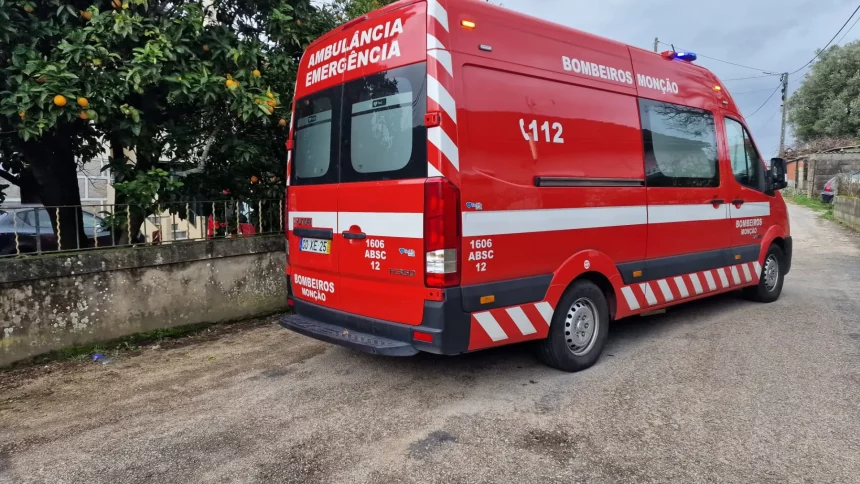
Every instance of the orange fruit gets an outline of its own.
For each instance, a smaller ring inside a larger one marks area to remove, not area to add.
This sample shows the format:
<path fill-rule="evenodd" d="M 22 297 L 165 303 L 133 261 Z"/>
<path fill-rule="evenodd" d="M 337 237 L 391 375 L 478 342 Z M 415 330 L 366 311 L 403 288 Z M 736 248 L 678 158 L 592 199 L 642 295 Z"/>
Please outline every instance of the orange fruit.
<path fill-rule="evenodd" d="M 81 107 L 83 108 L 87 108 L 89 105 L 89 103 L 87 99 L 83 97 L 79 97 L 77 100 L 77 104 Z"/>
<path fill-rule="evenodd" d="M 88 21 L 89 21 L 92 19 L 93 15 L 91 12 L 87 11 L 81 11 L 80 14 L 82 18 Z"/>
<path fill-rule="evenodd" d="M 114 7 L 112 8 L 118 9 L 122 7 L 122 3 L 121 0 L 112 0 L 111 5 Z"/>
<path fill-rule="evenodd" d="M 297 25 L 299 26 L 303 25 L 302 24 L 301 20 L 297 19 L 296 22 Z"/>
<path fill-rule="evenodd" d="M 29 6 L 27 6 L 22 9 L 27 13 L 32 13 L 34 11 L 33 7 Z"/>
<path fill-rule="evenodd" d="M 261 72 L 258 70 L 256 69 L 252 71 L 252 73 L 253 77 L 258 78 L 261 76 Z"/>
<path fill-rule="evenodd" d="M 260 99 L 255 99 L 255 104 L 259 104 L 261 103 Z"/>
<path fill-rule="evenodd" d="M 271 106 L 270 105 L 268 110 L 271 115 L 274 111 L 274 107 Z"/>
<path fill-rule="evenodd" d="M 64 107 L 67 103 L 67 102 L 66 98 L 62 95 L 56 95 L 53 100 L 54 104 L 59 107 Z"/>
<path fill-rule="evenodd" d="M 274 95 L 270 92 L 268 92 L 267 95 L 270 99 L 274 99 Z"/>
<path fill-rule="evenodd" d="M 277 104 L 277 102 L 273 100 L 268 100 L 270 101 L 266 101 L 266 104 L 271 107 L 275 107 Z"/>
<path fill-rule="evenodd" d="M 281 118 L 279 122 L 279 126 L 283 127 L 286 126 L 287 123 L 285 119 Z"/>
<path fill-rule="evenodd" d="M 22 111 L 23 112 L 19 112 L 18 114 L 21 119 L 24 119 L 26 117 L 26 113 Z"/>
<path fill-rule="evenodd" d="M 258 182 L 259 180 L 257 176 L 253 176 L 250 178 L 250 182 L 253 184 L 259 183 Z"/>
<path fill-rule="evenodd" d="M 225 82 L 225 86 L 229 89 L 231 89 L 235 88 L 237 83 L 231 79 L 229 79 Z"/>
<path fill-rule="evenodd" d="M 88 115 L 87 115 L 86 111 L 81 111 L 79 117 L 80 119 L 85 120 L 89 119 Z"/>
<path fill-rule="evenodd" d="M 204 51 L 208 52 L 210 49 L 208 45 L 203 45 L 202 48 Z"/>

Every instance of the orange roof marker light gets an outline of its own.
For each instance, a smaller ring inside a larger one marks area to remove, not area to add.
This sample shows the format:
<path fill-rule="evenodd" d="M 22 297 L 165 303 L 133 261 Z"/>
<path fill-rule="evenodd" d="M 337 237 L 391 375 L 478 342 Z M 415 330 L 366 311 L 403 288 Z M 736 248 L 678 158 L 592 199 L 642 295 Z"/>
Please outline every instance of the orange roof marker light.
<path fill-rule="evenodd" d="M 469 29 L 473 29 L 476 28 L 476 23 L 472 21 L 468 20 L 462 20 L 461 23 L 462 26 Z"/>

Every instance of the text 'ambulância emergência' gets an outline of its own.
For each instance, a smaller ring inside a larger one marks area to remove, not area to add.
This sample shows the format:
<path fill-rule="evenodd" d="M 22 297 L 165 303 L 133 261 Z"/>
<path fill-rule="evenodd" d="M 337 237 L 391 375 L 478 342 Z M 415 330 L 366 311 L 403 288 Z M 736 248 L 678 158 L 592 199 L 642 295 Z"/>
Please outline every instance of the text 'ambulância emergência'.
<path fill-rule="evenodd" d="M 403 32 L 403 22 L 400 18 L 362 30 L 356 30 L 351 39 L 345 38 L 337 42 L 326 46 L 308 55 L 308 68 L 314 68 L 306 74 L 306 87 L 325 80 L 333 76 L 391 59 L 401 55 L 399 44 L 395 37 Z M 373 45 L 382 41 L 382 45 Z"/>

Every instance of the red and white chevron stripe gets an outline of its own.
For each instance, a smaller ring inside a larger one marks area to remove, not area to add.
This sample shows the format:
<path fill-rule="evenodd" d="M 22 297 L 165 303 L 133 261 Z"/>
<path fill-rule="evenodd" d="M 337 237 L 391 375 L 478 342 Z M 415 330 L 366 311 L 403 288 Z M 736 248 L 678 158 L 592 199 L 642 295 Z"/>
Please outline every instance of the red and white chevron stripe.
<path fill-rule="evenodd" d="M 759 282 L 761 271 L 760 262 L 747 263 L 674 277 L 625 286 L 620 289 L 630 311 L 634 313 L 642 312 L 650 307 L 659 306 L 737 287 L 753 285 Z"/>
<path fill-rule="evenodd" d="M 446 0 L 427 0 L 427 113 L 440 113 L 441 125 L 428 128 L 428 177 L 443 176 L 459 186 L 459 155 L 457 131 L 457 110 L 454 95 L 454 71 L 452 59 L 448 46 L 450 45 L 450 27 L 446 6 Z"/>
<path fill-rule="evenodd" d="M 532 340 L 547 338 L 554 310 L 553 306 L 549 302 L 541 301 L 541 302 L 496 309 L 474 313 L 471 317 L 471 325 L 469 350 L 475 350 Z"/>

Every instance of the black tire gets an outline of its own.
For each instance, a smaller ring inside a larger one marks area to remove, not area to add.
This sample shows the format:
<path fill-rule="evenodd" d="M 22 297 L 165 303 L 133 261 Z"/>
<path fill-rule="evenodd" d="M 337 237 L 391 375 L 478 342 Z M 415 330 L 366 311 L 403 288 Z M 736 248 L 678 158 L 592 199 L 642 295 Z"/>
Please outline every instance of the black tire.
<path fill-rule="evenodd" d="M 743 293 L 745 297 L 753 301 L 765 303 L 770 303 L 774 302 L 780 297 L 783 286 L 786 266 L 785 261 L 785 256 L 781 248 L 774 244 L 769 248 L 765 258 L 765 263 L 759 276 L 760 280 L 758 285 L 744 289 Z M 769 261 L 776 264 L 777 275 L 775 284 L 771 287 L 769 287 L 766 275 L 770 268 Z"/>
<path fill-rule="evenodd" d="M 548 338 L 538 343 L 537 354 L 540 360 L 549 366 L 563 371 L 572 372 L 580 371 L 590 367 L 598 360 L 606 343 L 610 319 L 609 308 L 606 298 L 602 290 L 593 282 L 586 280 L 580 280 L 574 282 L 563 295 L 553 315 Z M 590 337 L 588 344 L 583 346 L 580 353 L 576 352 L 569 346 L 568 341 L 572 342 L 569 329 L 575 329 L 568 324 L 576 324 L 575 320 L 568 321 L 568 315 L 582 314 L 576 312 L 573 304 L 586 305 L 590 303 L 592 307 L 588 310 L 598 313 L 593 319 L 597 322 L 597 327 Z"/>

